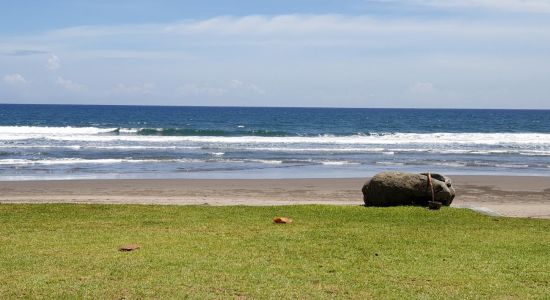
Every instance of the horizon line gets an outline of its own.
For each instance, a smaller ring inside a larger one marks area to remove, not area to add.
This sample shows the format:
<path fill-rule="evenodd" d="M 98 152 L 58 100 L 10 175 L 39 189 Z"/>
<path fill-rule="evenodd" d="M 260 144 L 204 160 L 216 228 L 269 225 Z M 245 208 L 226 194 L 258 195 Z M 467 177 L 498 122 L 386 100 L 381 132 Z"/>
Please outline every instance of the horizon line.
<path fill-rule="evenodd" d="M 66 105 L 69 106 L 117 106 L 140 107 L 201 107 L 224 108 L 293 108 L 326 109 L 390 109 L 401 110 L 405 109 L 418 110 L 523 110 L 527 111 L 538 110 L 543 111 L 550 110 L 550 108 L 495 108 L 466 108 L 452 107 L 448 108 L 432 107 L 344 107 L 322 106 L 262 106 L 218 105 L 166 105 L 144 104 L 98 104 L 76 103 L 72 104 L 62 103 L 8 103 L 0 102 L 0 105 L 27 105 L 60 106 Z"/>

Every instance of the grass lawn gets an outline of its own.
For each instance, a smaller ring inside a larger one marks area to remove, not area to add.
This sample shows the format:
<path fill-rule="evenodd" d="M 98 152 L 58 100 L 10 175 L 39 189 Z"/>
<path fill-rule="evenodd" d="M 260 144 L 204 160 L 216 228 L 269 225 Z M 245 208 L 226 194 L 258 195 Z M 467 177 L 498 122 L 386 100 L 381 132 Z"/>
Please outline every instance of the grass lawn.
<path fill-rule="evenodd" d="M 484 216 L 467 210 L 445 208 L 437 212 L 415 207 L 375 208 L 337 206 L 223 207 L 193 206 L 98 205 L 13 205 L 1 204 L 0 209 L 0 298 L 89 298 L 93 299 L 176 298 L 282 298 L 286 299 L 351 298 L 438 298 L 455 299 L 474 298 L 521 299 L 550 297 L 550 220 L 499 218 Z M 117 252 L 118 245 L 137 242 L 143 248 L 129 252 Z M 276 216 L 286 216 L 295 219 L 292 224 L 272 224 L 271 219 Z"/>

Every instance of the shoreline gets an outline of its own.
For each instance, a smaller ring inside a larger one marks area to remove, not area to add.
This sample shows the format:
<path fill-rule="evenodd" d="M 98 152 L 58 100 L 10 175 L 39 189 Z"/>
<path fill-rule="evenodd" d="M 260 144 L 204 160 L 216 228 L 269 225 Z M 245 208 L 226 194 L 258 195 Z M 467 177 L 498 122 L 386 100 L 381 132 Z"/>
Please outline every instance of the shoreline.
<path fill-rule="evenodd" d="M 83 203 L 106 204 L 148 204 L 171 205 L 254 205 L 259 206 L 304 204 L 363 205 L 361 187 L 368 178 L 334 178 L 312 179 L 300 179 L 93 179 L 21 181 L 0 181 L 0 203 Z M 519 217 L 550 218 L 550 177 L 538 176 L 525 176 L 459 175 L 451 176 L 457 195 L 451 207 L 467 208 L 491 215 Z"/>

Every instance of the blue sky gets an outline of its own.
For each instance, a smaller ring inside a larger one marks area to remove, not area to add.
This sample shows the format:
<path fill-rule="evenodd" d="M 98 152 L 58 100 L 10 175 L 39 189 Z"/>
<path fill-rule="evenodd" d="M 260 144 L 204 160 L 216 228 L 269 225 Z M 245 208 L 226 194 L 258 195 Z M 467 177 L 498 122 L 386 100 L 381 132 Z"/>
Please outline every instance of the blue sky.
<path fill-rule="evenodd" d="M 461 0 L 267 1 L 27 1 L 0 1 L 0 103 L 36 103 L 285 106 L 483 108 L 550 108 L 550 0 Z"/>

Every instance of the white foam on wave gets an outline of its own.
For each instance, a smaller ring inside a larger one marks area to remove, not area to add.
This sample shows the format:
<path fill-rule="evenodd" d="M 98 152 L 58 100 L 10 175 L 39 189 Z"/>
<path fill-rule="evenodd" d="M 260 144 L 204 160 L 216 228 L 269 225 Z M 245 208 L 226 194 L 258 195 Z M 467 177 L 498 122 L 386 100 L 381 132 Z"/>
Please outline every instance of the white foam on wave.
<path fill-rule="evenodd" d="M 396 166 L 400 166 L 405 165 L 404 163 L 400 162 L 384 161 L 379 161 L 381 162 L 376 162 L 376 164 L 381 165 L 387 165 L 391 166 L 395 165 Z"/>
<path fill-rule="evenodd" d="M 495 164 L 495 167 L 506 168 L 527 168 L 530 166 L 526 164 Z"/>
<path fill-rule="evenodd" d="M 0 160 L 0 165 L 60 165 L 83 164 L 108 164 L 131 163 L 167 163 L 174 162 L 185 163 L 204 162 L 203 160 L 193 159 L 172 159 L 168 160 L 150 159 L 93 159 L 71 158 L 63 158 L 59 159 L 44 159 L 40 160 L 22 159 L 6 159 Z"/>
<path fill-rule="evenodd" d="M 138 132 L 139 132 L 140 129 L 136 128 L 120 128 L 119 131 L 119 133 L 134 134 Z"/>
<path fill-rule="evenodd" d="M 528 133 L 520 134 L 496 133 L 492 134 L 478 133 L 468 133 L 416 134 L 412 133 L 402 134 L 397 134 L 378 136 L 344 136 L 340 137 L 332 136 L 302 137 L 271 137 L 249 136 L 228 137 L 208 136 L 67 136 L 53 136 L 44 138 L 59 140 L 77 140 L 110 141 L 124 140 L 129 141 L 166 142 L 174 142 L 181 141 L 205 143 L 238 144 L 283 144 L 287 145 L 294 144 L 323 144 L 356 145 L 398 145 L 402 144 L 431 145 L 437 144 L 458 145 L 539 145 L 550 146 L 550 134 L 536 134 Z"/>
<path fill-rule="evenodd" d="M 322 161 L 321 163 L 324 165 L 332 165 L 336 166 L 349 165 L 358 165 L 361 163 L 346 161 Z"/>
<path fill-rule="evenodd" d="M 550 156 L 550 151 L 532 150 L 523 150 L 519 152 L 520 155 L 531 156 Z"/>
<path fill-rule="evenodd" d="M 50 148 L 61 149 L 72 149 L 76 150 L 83 149 L 91 149 L 114 150 L 166 150 L 189 149 L 200 149 L 203 147 L 197 146 L 168 146 L 170 145 L 162 146 L 152 146 L 124 145 L 101 146 L 97 145 L 45 145 L 41 144 L 31 145 L 13 145 L 9 144 L 7 145 L 0 145 L 0 149 L 46 149 Z"/>
<path fill-rule="evenodd" d="M 281 164 L 284 162 L 280 160 L 258 159 L 231 159 L 213 160 L 191 159 L 129 159 L 93 159 L 71 158 L 61 158 L 59 159 L 43 159 L 39 160 L 27 159 L 6 159 L 0 160 L 0 165 L 9 165 L 13 166 L 28 165 L 67 165 L 76 164 L 74 165 L 83 164 L 110 164 L 133 163 L 202 163 L 209 162 L 232 163 L 248 163 L 277 164 Z"/>
<path fill-rule="evenodd" d="M 168 146 L 170 145 L 162 146 L 141 146 L 129 145 L 109 146 L 105 146 L 85 145 L 87 146 L 82 146 L 82 148 L 89 149 L 93 149 L 116 150 L 170 150 L 187 149 L 185 150 L 201 149 L 201 147 L 199 146 Z"/>
<path fill-rule="evenodd" d="M 460 167 L 466 167 L 466 163 L 460 162 L 436 162 L 432 164 L 439 166 L 452 167 L 462 168 Z"/>
<path fill-rule="evenodd" d="M 237 151 L 262 151 L 292 153 L 292 152 L 301 153 L 355 153 L 359 154 L 380 153 L 384 155 L 394 155 L 397 153 L 420 153 L 425 152 L 437 154 L 450 154 L 481 155 L 504 154 L 528 156 L 550 156 L 550 150 L 531 150 L 522 148 L 501 150 L 497 149 L 485 150 L 463 149 L 429 149 L 429 145 L 425 148 L 396 148 L 389 148 L 389 149 L 373 147 L 366 145 L 362 148 L 336 148 L 332 147 L 322 148 L 297 148 L 285 145 L 281 145 L 281 147 L 241 147 L 237 145 L 232 146 L 228 145 L 219 145 L 219 147 L 212 147 L 212 151 L 215 149 Z M 210 149 L 209 147 L 195 146 L 171 145 L 160 145 L 156 144 L 150 145 L 102 145 L 84 144 L 80 145 L 42 144 L 8 144 L 6 145 L 0 145 L 0 149 L 64 149 L 79 150 L 83 149 L 116 150 L 189 150 Z M 214 151 L 209 154 L 216 156 L 225 154 L 225 152 L 219 151 Z"/>
<path fill-rule="evenodd" d="M 329 152 L 348 153 L 346 152 L 353 153 L 370 153 L 383 152 L 386 150 L 383 148 L 335 148 L 331 147 L 327 148 L 312 148 L 314 147 L 306 148 L 296 148 L 291 146 L 286 148 L 283 144 L 282 147 L 233 147 L 232 150 L 257 151 L 282 152 Z"/>
<path fill-rule="evenodd" d="M 93 159 L 71 158 L 62 158 L 60 159 L 44 159 L 40 160 L 24 159 L 8 159 L 0 160 L 0 165 L 57 165 L 100 164 L 110 164 L 133 163 L 204 163 L 210 160 L 192 159 Z M 257 163 L 273 165 L 278 165 L 283 163 L 283 160 L 263 159 L 246 159 L 242 160 L 238 159 L 224 159 L 212 161 L 214 162 L 229 163 Z M 358 165 L 361 163 L 346 161 L 320 161 L 310 160 L 306 162 L 311 164 L 334 165 Z M 306 161 L 286 161 L 286 163 L 296 163 L 300 162 L 303 163 Z"/>
<path fill-rule="evenodd" d="M 256 159 L 247 159 L 244 161 L 249 162 L 253 162 L 267 164 L 281 164 L 284 162 L 280 160 L 274 160 Z"/>
<path fill-rule="evenodd" d="M 351 145 L 370 144 L 396 145 L 401 144 L 451 144 L 458 145 L 462 144 L 485 145 L 520 144 L 550 145 L 550 133 L 402 133 L 340 136 L 328 135 L 300 137 L 295 136 L 289 137 L 236 136 L 227 137 L 213 136 L 151 136 L 129 135 L 107 135 L 117 130 L 127 133 L 135 133 L 138 129 L 99 128 L 95 127 L 50 127 L 28 126 L 0 126 L 0 139 L 5 140 L 33 139 L 37 138 L 70 141 L 111 141 L 166 142 L 181 141 L 213 143 L 266 144 L 264 143 L 287 144 L 347 144 Z"/>
<path fill-rule="evenodd" d="M 70 126 L 64 127 L 52 127 L 30 126 L 0 126 L 0 134 L 4 135 L 5 134 L 23 135 L 24 134 L 42 134 L 65 135 L 74 135 L 79 134 L 88 135 L 92 135 L 113 132 L 119 128 L 109 128 L 87 127 L 74 127 Z"/>
<path fill-rule="evenodd" d="M 92 164 L 90 163 L 104 164 L 119 163 L 125 161 L 121 159 L 89 159 L 67 158 L 61 159 L 44 159 L 40 160 L 20 159 L 8 159 L 0 160 L 0 165 L 47 165 L 68 164 Z"/>
<path fill-rule="evenodd" d="M 0 149 L 40 149 L 53 148 L 66 149 L 70 149 L 77 150 L 82 148 L 82 146 L 80 145 L 0 145 Z"/>

